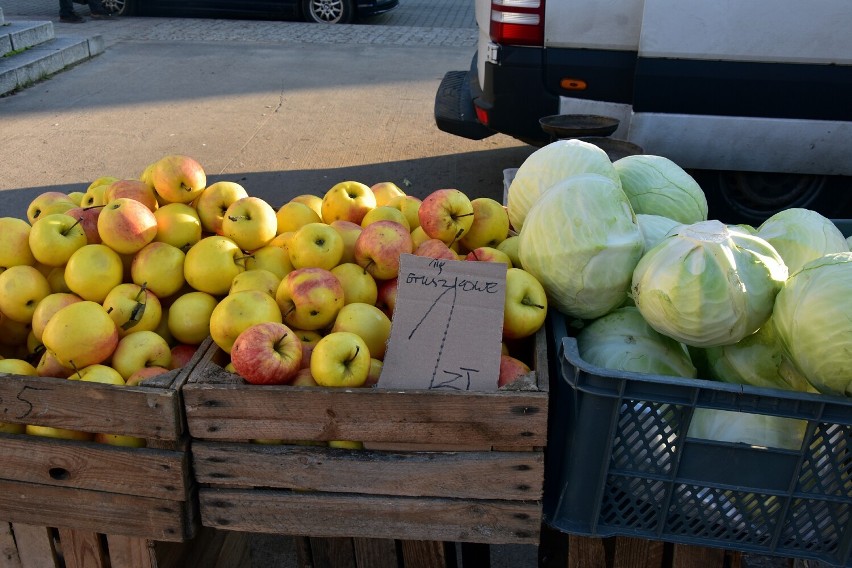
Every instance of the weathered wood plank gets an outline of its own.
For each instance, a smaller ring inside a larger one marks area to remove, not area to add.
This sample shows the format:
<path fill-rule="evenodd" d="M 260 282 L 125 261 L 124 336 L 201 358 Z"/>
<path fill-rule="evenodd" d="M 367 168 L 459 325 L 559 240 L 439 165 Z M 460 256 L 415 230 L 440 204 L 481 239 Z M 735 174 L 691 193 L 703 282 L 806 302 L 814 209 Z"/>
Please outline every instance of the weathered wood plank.
<path fill-rule="evenodd" d="M 17 548 L 11 528 L 10 523 L 0 522 L 0 568 L 21 568 L 21 564 Z"/>
<path fill-rule="evenodd" d="M 358 568 L 355 562 L 355 558 L 353 542 L 351 538 L 317 538 L 311 537 L 310 544 L 313 562 L 313 568 Z"/>
<path fill-rule="evenodd" d="M 315 447 L 212 443 L 197 442 L 193 446 L 193 471 L 199 483 L 252 487 L 270 487 L 364 494 L 451 497 L 483 499 L 541 500 L 544 472 L 544 457 L 542 453 L 526 452 L 411 452 L 407 453 L 335 450 Z"/>
<path fill-rule="evenodd" d="M 568 568 L 608 568 L 608 563 L 605 550 L 602 539 L 597 538 L 569 535 L 568 540 Z"/>
<path fill-rule="evenodd" d="M 391 539 L 381 539 L 353 538 L 353 544 L 356 561 L 356 565 L 360 568 L 398 568 L 399 564 L 399 560 L 397 552 L 396 542 Z"/>
<path fill-rule="evenodd" d="M 59 539 L 66 568 L 109 568 L 109 561 L 107 552 L 102 544 L 100 536 L 96 532 L 72 529 L 59 528 Z"/>
<path fill-rule="evenodd" d="M 180 541 L 191 537 L 196 527 L 189 526 L 191 502 L 168 500 L 80 489 L 58 488 L 37 484 L 0 480 L 0 519 L 40 526 L 70 527 L 107 534 L 120 534 L 166 541 Z"/>
<path fill-rule="evenodd" d="M 615 547 L 613 563 L 613 568 L 636 568 L 640 567 L 651 568 L 660 568 L 663 566 L 664 550 L 665 546 L 663 542 L 627 537 L 619 537 L 615 539 Z"/>
<path fill-rule="evenodd" d="M 397 538 L 400 534 L 415 540 L 430 540 L 511 544 L 537 544 L 540 529 L 541 502 L 468 500 L 433 498 L 391 497 L 268 490 L 218 489 L 200 488 L 199 497 L 203 525 L 228 530 L 296 535 L 301 534 L 323 537 Z"/>
<path fill-rule="evenodd" d="M 407 540 L 402 540 L 401 545 L 403 560 L 403 565 L 407 568 L 454 568 L 454 563 L 449 562 L 446 546 L 445 542 L 435 541 Z"/>
<path fill-rule="evenodd" d="M 143 538 L 129 537 L 118 535 L 106 535 L 109 553 L 110 564 L 110 568 L 159 568 L 154 549 L 154 542 Z"/>
<path fill-rule="evenodd" d="M 31 436 L 0 435 L 0 453 L 3 457 L 0 467 L 0 479 L 42 484 L 57 487 L 91 489 L 105 492 L 144 496 L 175 500 L 185 500 L 189 483 L 189 459 L 187 453 L 143 448 L 128 448 Z"/>
<path fill-rule="evenodd" d="M 51 529 L 44 526 L 38 526 L 21 523 L 12 523 L 12 528 L 21 562 L 21 568 L 43 568 L 60 566 L 53 535 Z"/>
<path fill-rule="evenodd" d="M 673 548 L 672 568 L 723 568 L 725 559 L 725 550 L 720 548 L 713 548 L 676 544 Z"/>

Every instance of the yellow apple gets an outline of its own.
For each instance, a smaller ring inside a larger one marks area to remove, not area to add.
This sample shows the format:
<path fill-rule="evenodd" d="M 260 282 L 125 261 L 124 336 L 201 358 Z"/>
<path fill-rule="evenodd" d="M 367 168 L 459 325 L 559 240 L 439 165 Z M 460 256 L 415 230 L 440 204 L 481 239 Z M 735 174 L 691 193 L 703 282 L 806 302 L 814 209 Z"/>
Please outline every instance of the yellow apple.
<path fill-rule="evenodd" d="M 376 206 L 379 207 L 387 205 L 389 201 L 396 197 L 400 197 L 405 195 L 404 191 L 398 187 L 395 183 L 387 181 L 385 182 L 379 182 L 372 185 L 371 188 L 376 200 Z"/>
<path fill-rule="evenodd" d="M 375 304 L 377 299 L 378 286 L 373 276 L 362 267 L 354 263 L 343 263 L 331 269 L 332 274 L 334 274 L 340 282 L 344 291 L 344 305 L 356 302 L 370 304 Z"/>
<path fill-rule="evenodd" d="M 534 334 L 544 323 L 547 313 L 547 298 L 544 288 L 533 275 L 519 268 L 508 268 L 506 278 L 506 297 L 504 306 L 503 339 L 520 339 Z"/>
<path fill-rule="evenodd" d="M 383 220 L 394 221 L 402 225 L 410 232 L 410 226 L 407 218 L 400 210 L 390 206 L 379 206 L 367 212 L 367 213 L 362 220 L 361 225 L 362 227 L 366 227 L 376 221 Z"/>
<path fill-rule="evenodd" d="M 436 238 L 443 241 L 449 245 L 460 240 L 472 226 L 474 214 L 473 207 L 469 198 L 463 193 L 456 189 L 440 189 L 433 192 L 423 199 L 418 212 L 420 224 L 426 234 L 431 238 Z"/>
<path fill-rule="evenodd" d="M 124 280 L 124 268 L 123 261 L 119 254 L 105 244 L 89 244 L 80 248 L 73 253 L 65 266 L 64 275 L 65 282 L 70 291 L 86 300 L 102 303 L 109 291 Z"/>
<path fill-rule="evenodd" d="M 26 431 L 26 425 L 16 423 L 0 422 L 0 433 L 5 434 L 24 434 Z"/>
<path fill-rule="evenodd" d="M 283 278 L 276 292 L 275 299 L 286 324 L 292 328 L 306 330 L 319 330 L 331 325 L 344 304 L 344 291 L 340 282 L 330 271 L 320 268 L 304 268 L 294 270 Z"/>
<path fill-rule="evenodd" d="M 61 428 L 34 425 L 28 424 L 25 429 L 26 434 L 51 438 L 60 439 L 82 441 L 90 441 L 95 436 L 91 433 Z"/>
<path fill-rule="evenodd" d="M 34 265 L 36 261 L 29 245 L 29 237 L 31 230 L 31 225 L 22 219 L 11 217 L 0 217 L 0 271 L 15 265 Z"/>
<path fill-rule="evenodd" d="M 102 304 L 104 308 L 116 324 L 120 337 L 140 331 L 155 331 L 159 325 L 162 315 L 162 309 L 160 299 L 148 289 L 134 283 L 121 283 L 110 291 Z"/>
<path fill-rule="evenodd" d="M 144 285 L 155 295 L 161 299 L 167 298 L 180 291 L 186 283 L 184 272 L 185 253 L 175 246 L 162 242 L 155 241 L 145 246 L 132 257 L 130 272 L 132 282 L 138 285 Z"/>
<path fill-rule="evenodd" d="M 203 192 L 206 186 L 206 174 L 201 164 L 191 157 L 182 155 L 168 155 L 162 157 L 154 163 L 150 173 L 150 180 L 153 184 L 156 194 L 166 202 L 190 203 Z"/>
<path fill-rule="evenodd" d="M 282 314 L 274 298 L 264 292 L 256 290 L 246 290 L 227 295 L 216 306 L 210 316 L 210 335 L 214 342 L 226 353 L 230 353 L 234 343 L 239 334 L 250 326 L 258 323 L 269 322 L 282 323 Z"/>
<path fill-rule="evenodd" d="M 33 334 L 37 340 L 42 341 L 42 334 L 47 323 L 50 319 L 59 309 L 76 302 L 82 301 L 82 298 L 73 293 L 58 292 L 60 293 L 51 293 L 40 301 L 34 310 L 31 322 L 32 330 Z"/>
<path fill-rule="evenodd" d="M 185 252 L 190 247 L 199 241 L 202 235 L 202 226 L 197 210 L 185 203 L 168 203 L 153 212 L 157 223 L 157 231 L 154 241 L 167 243 Z"/>
<path fill-rule="evenodd" d="M 315 346 L 311 360 L 311 374 L 318 385 L 329 387 L 360 387 L 366 382 L 370 369 L 370 354 L 365 341 L 355 333 L 341 331 L 327 334 Z"/>
<path fill-rule="evenodd" d="M 119 198 L 106 204 L 98 217 L 98 231 L 103 243 L 121 254 L 133 254 L 155 239 L 158 230 L 157 219 L 154 212 L 140 202 L 129 198 Z"/>
<path fill-rule="evenodd" d="M 515 235 L 508 237 L 495 247 L 506 254 L 512 262 L 512 266 L 516 268 L 522 268 L 518 252 L 519 236 Z"/>
<path fill-rule="evenodd" d="M 305 225 L 309 223 L 318 223 L 322 221 L 321 217 L 316 211 L 306 204 L 296 201 L 289 201 L 280 207 L 276 213 L 277 225 L 277 233 L 293 232 Z"/>
<path fill-rule="evenodd" d="M 171 349 L 166 340 L 154 331 L 143 331 L 131 333 L 121 338 L 111 357 L 111 366 L 126 380 L 137 371 L 146 367 L 157 367 L 168 368 L 171 363 Z"/>
<path fill-rule="evenodd" d="M 322 334 L 316 331 L 293 329 L 294 333 L 298 336 L 302 344 L 302 358 L 301 365 L 302 369 L 310 367 L 310 360 L 314 347 L 323 336 Z"/>
<path fill-rule="evenodd" d="M 175 339 L 181 343 L 193 345 L 200 345 L 210 334 L 210 318 L 218 302 L 215 297 L 205 292 L 195 291 L 183 294 L 176 298 L 168 308 L 167 319 L 168 330 Z"/>
<path fill-rule="evenodd" d="M 362 387 L 370 387 L 374 386 L 378 383 L 383 367 L 383 361 L 375 358 L 371 356 L 370 367 L 367 379 Z"/>
<path fill-rule="evenodd" d="M 281 280 L 277 275 L 268 270 L 262 269 L 251 269 L 237 275 L 232 281 L 231 287 L 228 293 L 231 294 L 246 290 L 260 290 L 274 297 Z"/>
<path fill-rule="evenodd" d="M 192 288 L 216 296 L 227 294 L 234 276 L 245 270 L 246 263 L 245 255 L 236 242 L 229 238 L 222 236 L 214 235 L 202 239 L 187 251 L 184 263 L 184 276 L 187 282 Z"/>
<path fill-rule="evenodd" d="M 93 442 L 114 446 L 136 448 L 142 448 L 146 447 L 146 439 L 124 435 L 114 434 L 96 433 L 93 438 Z"/>
<path fill-rule="evenodd" d="M 327 447 L 332 448 L 342 449 L 361 450 L 365 448 L 363 442 L 356 441 L 342 440 L 330 440 Z"/>
<path fill-rule="evenodd" d="M 473 208 L 473 221 L 470 228 L 460 240 L 461 245 L 469 250 L 473 250 L 480 247 L 487 247 L 496 248 L 499 243 L 506 239 L 509 233 L 510 224 L 507 211 L 502 204 L 492 198 L 481 197 L 472 200 L 471 204 Z"/>
<path fill-rule="evenodd" d="M 140 180 L 128 179 L 121 179 L 115 181 L 108 185 L 104 195 L 105 204 L 119 198 L 129 198 L 140 202 L 153 212 L 158 208 L 158 203 L 157 198 L 152 186 Z"/>
<path fill-rule="evenodd" d="M 51 352 L 62 366 L 79 369 L 89 365 L 104 362 L 112 355 L 119 342 L 118 330 L 114 322 L 100 304 L 85 300 L 80 302 L 73 303 L 58 310 L 48 322 L 42 334 L 42 340 L 47 350 Z"/>
<path fill-rule="evenodd" d="M 68 197 L 78 206 L 80 206 L 82 202 L 85 192 L 79 191 L 75 191 L 68 193 Z"/>
<path fill-rule="evenodd" d="M 262 198 L 249 196 L 238 200 L 232 203 L 226 211 L 222 223 L 222 234 L 236 242 L 243 251 L 252 251 L 267 245 L 277 234 L 277 224 L 276 211 Z"/>
<path fill-rule="evenodd" d="M 123 386 L 125 385 L 125 380 L 117 370 L 110 366 L 102 364 L 92 364 L 77 371 L 68 377 L 71 380 L 78 380 L 84 382 L 93 382 Z"/>
<path fill-rule="evenodd" d="M 118 180 L 119 178 L 112 176 L 100 176 L 94 180 L 87 186 L 86 191 L 96 187 L 103 186 L 107 186 Z"/>
<path fill-rule="evenodd" d="M 322 197 L 311 194 L 300 194 L 290 200 L 290 201 L 302 203 L 309 207 L 322 219 Z"/>
<path fill-rule="evenodd" d="M 323 197 L 321 218 L 325 223 L 329 224 L 337 220 L 346 220 L 360 224 L 365 214 L 370 210 L 376 207 L 376 199 L 370 187 L 362 183 L 354 181 L 345 181 L 334 185 Z"/>
<path fill-rule="evenodd" d="M 64 266 L 74 251 L 89 243 L 83 226 L 79 220 L 67 214 L 61 213 L 42 215 L 33 225 L 29 234 L 29 245 L 33 255 L 39 263 L 52 267 Z"/>
<path fill-rule="evenodd" d="M 344 244 L 343 239 L 336 229 L 329 225 L 321 222 L 305 224 L 296 231 L 288 243 L 289 258 L 294 269 L 314 267 L 330 270 L 340 262 L 344 251 Z"/>
<path fill-rule="evenodd" d="M 372 358 L 383 360 L 386 350 L 386 344 L 389 338 L 391 327 L 391 321 L 385 313 L 374 305 L 356 302 L 345 305 L 338 314 L 330 332 L 348 331 L 354 333 L 363 339 Z"/>
<path fill-rule="evenodd" d="M 26 360 L 14 358 L 6 358 L 4 359 L 0 359 L 0 374 L 5 373 L 27 376 L 38 376 L 36 368 Z"/>
<path fill-rule="evenodd" d="M 387 205 L 398 209 L 404 214 L 409 223 L 409 226 L 412 231 L 420 226 L 419 217 L 418 213 L 422 200 L 414 196 L 406 195 L 396 197 L 390 200 Z"/>
<path fill-rule="evenodd" d="M 0 275 L 0 312 L 10 319 L 20 323 L 30 323 L 38 303 L 52 292 L 47 278 L 35 267 L 26 265 L 18 265 L 6 269 Z"/>
<path fill-rule="evenodd" d="M 31 225 L 38 219 L 45 215 L 53 213 L 62 213 L 72 208 L 78 206 L 69 197 L 67 194 L 56 191 L 47 191 L 36 196 L 28 205 L 26 211 L 27 219 Z"/>
<path fill-rule="evenodd" d="M 354 263 L 354 249 L 355 243 L 362 230 L 361 225 L 349 221 L 339 220 L 331 223 L 329 226 L 333 227 L 343 238 L 344 248 L 340 263 Z"/>
<path fill-rule="evenodd" d="M 79 206 L 84 208 L 93 207 L 99 207 L 106 204 L 106 191 L 112 182 L 90 186 L 86 191 L 82 200 Z"/>
<path fill-rule="evenodd" d="M 409 254 L 413 252 L 413 243 L 410 233 L 404 226 L 392 221 L 377 221 L 364 228 L 356 241 L 354 252 L 356 263 L 367 270 L 376 280 L 385 280 L 397 277 L 399 269 L 399 259 L 401 254 Z"/>
<path fill-rule="evenodd" d="M 289 253 L 286 247 L 281 247 L 270 244 L 253 251 L 247 258 L 245 266 L 247 270 L 263 269 L 273 273 L 280 279 L 294 269 L 290 259 Z"/>
<path fill-rule="evenodd" d="M 196 198 L 194 205 L 202 225 L 203 230 L 208 233 L 221 235 L 222 222 L 226 211 L 231 204 L 239 199 L 249 196 L 243 186 L 235 182 L 225 181 L 219 181 L 210 185 Z"/>

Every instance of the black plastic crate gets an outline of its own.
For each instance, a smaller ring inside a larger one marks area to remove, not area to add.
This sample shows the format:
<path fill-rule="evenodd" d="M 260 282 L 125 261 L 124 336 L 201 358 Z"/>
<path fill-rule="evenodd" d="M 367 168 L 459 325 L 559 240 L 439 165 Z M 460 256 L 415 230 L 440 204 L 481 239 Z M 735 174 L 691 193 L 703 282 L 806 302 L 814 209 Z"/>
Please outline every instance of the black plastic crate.
<path fill-rule="evenodd" d="M 840 566 L 852 565 L 852 399 L 753 387 L 711 381 L 615 371 L 594 366 L 580 359 L 576 340 L 568 334 L 564 319 L 550 319 L 562 374 L 554 384 L 544 507 L 544 522 L 561 532 L 587 536 L 626 536 L 796 558 L 813 559 Z M 690 420 L 697 407 L 776 416 L 806 421 L 805 439 L 798 450 L 760 447 L 687 437 Z"/>

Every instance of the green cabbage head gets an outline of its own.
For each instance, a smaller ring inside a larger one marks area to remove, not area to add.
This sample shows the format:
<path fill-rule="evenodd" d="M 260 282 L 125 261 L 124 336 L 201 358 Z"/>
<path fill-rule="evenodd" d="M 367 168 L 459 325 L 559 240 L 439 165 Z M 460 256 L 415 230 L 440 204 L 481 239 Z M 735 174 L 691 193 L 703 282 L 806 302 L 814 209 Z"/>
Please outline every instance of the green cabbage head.
<path fill-rule="evenodd" d="M 645 243 L 645 250 L 649 250 L 655 246 L 671 231 L 676 227 L 681 226 L 680 222 L 659 215 L 641 214 L 636 213 L 636 218 L 643 235 Z"/>
<path fill-rule="evenodd" d="M 519 236 L 519 256 L 522 268 L 536 277 L 543 286 L 553 306 L 563 314 L 582 319 L 594 319 L 622 305 L 628 296 L 633 271 L 643 252 L 644 240 L 629 203 L 619 185 L 610 178 L 597 174 L 580 174 L 566 179 L 546 191 L 530 210 Z"/>
<path fill-rule="evenodd" d="M 527 157 L 518 169 L 508 189 L 506 203 L 510 221 L 516 232 L 521 230 L 530 209 L 545 191 L 557 183 L 574 175 L 586 173 L 596 173 L 609 178 L 620 187 L 619 176 L 606 152 L 594 144 L 576 139 L 555 141 L 537 150 Z"/>
<path fill-rule="evenodd" d="M 640 154 L 623 157 L 613 163 L 621 181 L 622 186 L 636 214 L 647 214 L 663 216 L 685 224 L 697 223 L 708 219 L 708 206 L 705 194 L 695 179 L 673 161 L 661 156 Z"/>
<path fill-rule="evenodd" d="M 677 377 L 695 378 L 697 373 L 684 346 L 675 340 L 661 334 L 649 326 L 636 307 L 621 307 L 589 323 L 577 335 L 578 350 L 583 360 L 602 368 Z"/>
<path fill-rule="evenodd" d="M 631 291 L 634 301 L 643 316 L 654 329 L 689 346 L 708 347 L 733 344 L 758 330 L 771 315 L 774 300 L 788 275 L 787 268 L 780 256 L 769 243 L 736 227 L 729 227 L 716 219 L 683 226 L 643 255 L 634 272 Z"/>
<path fill-rule="evenodd" d="M 829 254 L 806 263 L 799 272 L 792 275 L 776 299 L 772 318 L 782 345 L 791 360 L 813 386 L 821 393 L 852 396 L 852 252 Z"/>
<path fill-rule="evenodd" d="M 832 221 L 815 211 L 802 208 L 791 208 L 778 212 L 767 219 L 757 228 L 757 235 L 771 244 L 783 258 L 791 275 L 797 272 L 805 263 L 829 253 L 849 252 L 849 246 L 843 234 Z"/>

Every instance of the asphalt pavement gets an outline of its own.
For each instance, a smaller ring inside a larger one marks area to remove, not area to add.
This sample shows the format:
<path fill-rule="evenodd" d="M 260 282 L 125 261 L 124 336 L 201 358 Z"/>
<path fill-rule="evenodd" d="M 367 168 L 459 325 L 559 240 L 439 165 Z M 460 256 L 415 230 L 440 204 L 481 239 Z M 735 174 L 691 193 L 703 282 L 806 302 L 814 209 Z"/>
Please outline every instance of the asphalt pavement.
<path fill-rule="evenodd" d="M 104 53 L 0 100 L 0 216 L 24 217 L 27 204 L 40 192 L 83 190 L 98 176 L 137 177 L 148 164 L 169 153 L 192 155 L 205 167 L 209 182 L 225 179 L 240 182 L 251 195 L 260 196 L 276 206 L 301 193 L 322 194 L 338 181 L 393 181 L 409 193 L 422 197 L 437 188 L 456 187 L 472 197 L 489 196 L 502 200 L 503 169 L 517 167 L 535 149 L 501 134 L 482 141 L 468 141 L 437 131 L 432 115 L 435 92 L 445 71 L 467 68 L 476 45 L 476 32 L 472 0 L 402 0 L 399 8 L 381 16 L 349 25 L 322 25 L 291 21 L 140 17 L 72 24 L 58 22 L 58 0 L 0 0 L 6 20 L 51 20 L 57 35 L 101 35 L 106 48 Z M 291 567 L 296 565 L 291 539 L 274 535 L 252 536 L 253 568 Z M 520 568 L 536 566 L 536 547 L 509 546 L 495 547 L 491 565 Z M 86 6 L 77 6 L 79 13 L 88 14 Z"/>

